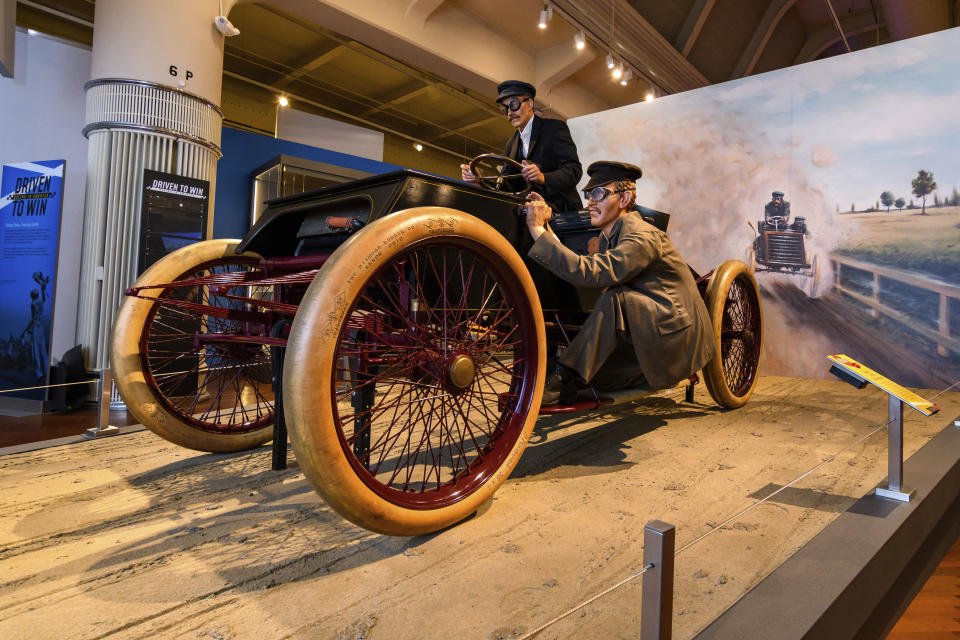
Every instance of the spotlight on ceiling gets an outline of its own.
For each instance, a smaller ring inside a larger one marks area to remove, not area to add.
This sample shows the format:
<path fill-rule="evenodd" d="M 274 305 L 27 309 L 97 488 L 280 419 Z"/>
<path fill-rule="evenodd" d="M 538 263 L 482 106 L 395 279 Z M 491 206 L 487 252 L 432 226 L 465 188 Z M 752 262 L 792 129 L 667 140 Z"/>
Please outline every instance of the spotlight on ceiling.
<path fill-rule="evenodd" d="M 423 147 L 421 143 L 414 143 L 413 146 L 415 150 L 419 152 L 422 151 Z"/>
<path fill-rule="evenodd" d="M 289 105 L 289 101 L 286 96 L 280 96 L 278 100 L 279 105 L 282 107 L 286 107 Z"/>
<path fill-rule="evenodd" d="M 652 91 L 648 91 L 645 96 L 645 101 L 649 102 L 654 100 L 655 96 L 654 92 Z"/>
<path fill-rule="evenodd" d="M 575 45 L 578 50 L 581 50 L 585 48 L 585 34 L 582 30 L 574 36 Z"/>
<path fill-rule="evenodd" d="M 626 86 L 632 77 L 632 69 L 627 69 L 624 73 L 620 81 L 621 86 Z"/>
<path fill-rule="evenodd" d="M 611 54 L 608 54 L 606 58 L 606 65 L 608 69 L 612 69 L 615 67 L 615 63 L 613 58 Z"/>
<path fill-rule="evenodd" d="M 618 66 L 614 69 L 612 74 L 614 79 L 617 80 L 621 78 L 624 72 L 622 61 Z"/>
<path fill-rule="evenodd" d="M 541 29 L 546 29 L 548 21 L 552 18 L 552 7 L 548 5 L 545 5 L 543 10 L 540 12 L 540 16 L 538 26 Z"/>

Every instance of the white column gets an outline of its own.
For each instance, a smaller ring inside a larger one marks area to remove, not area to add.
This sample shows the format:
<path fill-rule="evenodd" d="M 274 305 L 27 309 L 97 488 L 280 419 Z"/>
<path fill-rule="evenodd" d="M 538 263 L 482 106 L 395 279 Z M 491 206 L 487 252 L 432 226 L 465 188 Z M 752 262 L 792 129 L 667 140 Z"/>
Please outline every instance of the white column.
<path fill-rule="evenodd" d="M 89 138 L 88 163 L 77 328 L 77 340 L 84 348 L 89 369 L 108 367 L 108 344 L 115 312 L 122 301 L 123 291 L 135 281 L 139 245 L 143 170 L 150 169 L 211 182 L 207 237 L 212 231 L 216 165 L 221 154 L 219 146 L 222 117 L 220 108 L 224 37 L 214 26 L 215 16 L 233 6 L 237 0 L 136 0 L 97 0 L 95 18 L 91 81 L 86 84 L 86 118 L 83 133 Z"/>

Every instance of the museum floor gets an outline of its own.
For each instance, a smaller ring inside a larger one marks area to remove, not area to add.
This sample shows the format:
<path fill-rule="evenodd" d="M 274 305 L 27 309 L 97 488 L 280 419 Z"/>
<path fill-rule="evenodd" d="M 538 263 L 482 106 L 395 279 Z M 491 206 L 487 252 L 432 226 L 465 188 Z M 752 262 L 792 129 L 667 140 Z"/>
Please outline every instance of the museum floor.
<path fill-rule="evenodd" d="M 385 537 L 352 526 L 324 505 L 299 472 L 291 452 L 287 471 L 270 471 L 270 448 L 235 454 L 204 454 L 172 446 L 148 431 L 0 457 L 0 638 L 368 638 L 519 638 L 641 569 L 643 525 L 656 518 L 677 526 L 674 638 L 691 638 L 842 514 L 886 477 L 886 432 L 882 429 L 856 446 L 844 449 L 886 422 L 887 402 L 881 392 L 833 382 L 763 376 L 753 400 L 741 410 L 720 412 L 701 388 L 693 405 L 675 391 L 601 414 L 542 418 L 517 469 L 479 515 L 438 534 L 408 538 Z M 637 638 L 641 578 L 630 581 L 537 634 L 537 638 Z M 960 393 L 948 393 L 936 399 L 943 412 L 931 418 L 905 412 L 905 458 L 911 455 L 960 416 Z M 792 486 L 692 545 L 700 536 L 826 460 L 830 460 Z"/>

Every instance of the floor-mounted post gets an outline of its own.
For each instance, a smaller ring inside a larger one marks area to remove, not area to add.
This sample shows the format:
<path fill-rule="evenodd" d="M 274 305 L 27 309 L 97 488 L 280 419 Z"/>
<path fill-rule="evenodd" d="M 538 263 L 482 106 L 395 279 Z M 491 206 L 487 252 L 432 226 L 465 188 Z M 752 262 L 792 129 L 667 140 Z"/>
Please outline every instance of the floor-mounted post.
<path fill-rule="evenodd" d="M 640 640 L 672 640 L 672 617 L 675 541 L 675 526 L 659 521 L 651 521 L 644 528 L 644 565 L 651 567 L 643 574 Z"/>

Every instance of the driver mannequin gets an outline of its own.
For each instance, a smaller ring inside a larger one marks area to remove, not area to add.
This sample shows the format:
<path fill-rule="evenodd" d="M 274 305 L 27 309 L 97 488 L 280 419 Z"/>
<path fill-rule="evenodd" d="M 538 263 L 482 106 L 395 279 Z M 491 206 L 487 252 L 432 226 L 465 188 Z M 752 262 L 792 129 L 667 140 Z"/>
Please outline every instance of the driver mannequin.
<path fill-rule="evenodd" d="M 546 380 L 542 404 L 570 403 L 575 399 L 577 378 L 589 384 L 612 355 L 619 361 L 628 355 L 635 373 L 637 367 L 652 389 L 667 388 L 697 372 L 713 357 L 715 350 L 711 320 L 689 268 L 665 233 L 643 220 L 642 216 L 632 209 L 635 201 L 635 181 L 643 175 L 640 168 L 627 163 L 599 161 L 587 168 L 590 179 L 584 189 L 592 226 L 601 228 L 599 251 L 582 257 L 564 246 L 546 225 L 553 211 L 538 193 L 528 195 L 526 222 L 534 243 L 527 255 L 561 278 L 578 287 L 603 287 L 603 291 L 580 331 L 559 357 L 558 364 Z M 621 383 L 620 388 L 637 385 L 640 380 L 634 379 Z"/>
<path fill-rule="evenodd" d="M 779 217 L 783 219 L 779 222 L 781 227 L 785 227 L 789 220 L 790 214 L 790 203 L 783 200 L 785 194 L 780 191 L 772 191 L 772 200 L 764 206 L 764 220 L 765 224 L 770 224 L 770 219 L 774 217 Z"/>
<path fill-rule="evenodd" d="M 582 203 L 575 188 L 582 175 L 582 168 L 575 145 L 565 122 L 550 118 L 544 118 L 534 115 L 534 98 L 537 90 L 530 84 L 520 81 L 505 81 L 499 85 L 497 102 L 516 131 L 507 143 L 504 155 L 522 164 L 524 177 L 533 191 L 541 195 L 555 211 L 576 211 L 582 209 Z M 467 165 L 463 164 L 461 168 L 463 181 L 475 182 L 476 178 Z"/>

